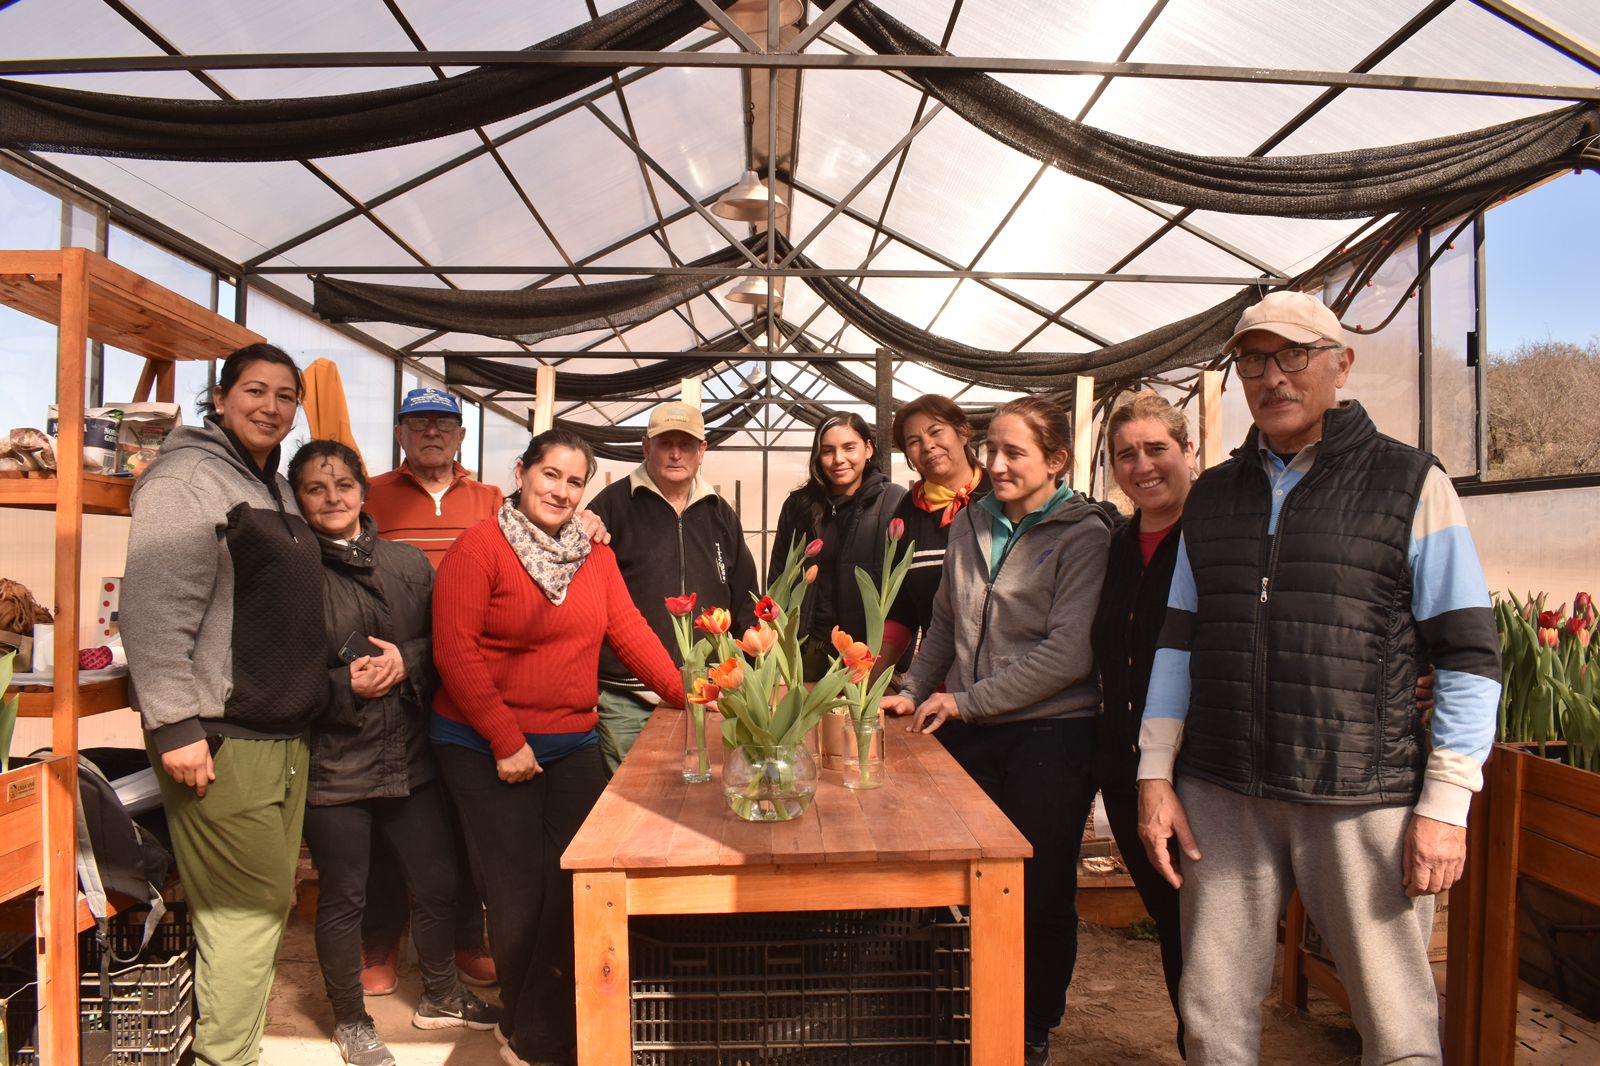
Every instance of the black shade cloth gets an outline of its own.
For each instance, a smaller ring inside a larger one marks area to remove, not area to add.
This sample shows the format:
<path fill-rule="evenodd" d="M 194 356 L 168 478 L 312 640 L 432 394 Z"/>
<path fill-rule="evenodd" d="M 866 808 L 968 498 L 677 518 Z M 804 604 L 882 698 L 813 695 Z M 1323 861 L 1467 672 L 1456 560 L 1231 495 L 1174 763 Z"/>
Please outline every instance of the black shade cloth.
<path fill-rule="evenodd" d="M 311 98 L 232 101 L 146 98 L 62 88 L 0 79 L 0 145 L 20 149 L 168 160 L 207 161 L 257 161 L 323 158 L 424 141 L 522 114 L 593 86 L 616 71 L 615 65 L 591 67 L 521 65 L 480 68 L 452 77 L 388 89 Z M 705 12 L 692 0 L 639 0 L 532 46 L 531 50 L 662 50 L 707 21 Z M 713 0 L 725 8 L 731 0 Z"/>
<path fill-rule="evenodd" d="M 978 128 L 1032 158 L 1108 188 L 1168 204 L 1234 213 L 1333 219 L 1374 216 L 1419 206 L 1440 198 L 1490 189 L 1522 173 L 1562 160 L 1576 160 L 1582 148 L 1600 134 L 1600 109 L 1592 104 L 1577 105 L 1478 130 L 1413 143 L 1315 155 L 1262 157 L 1199 156 L 1167 149 L 1095 129 L 1053 111 L 982 72 L 913 69 L 905 73 L 922 88 Z M 856 0 L 838 20 L 876 53 L 888 55 L 948 55 L 943 49 L 865 0 Z"/>
<path fill-rule="evenodd" d="M 508 290 L 466 290 L 354 282 L 319 276 L 313 279 L 315 312 L 329 322 L 383 321 L 426 328 L 509 338 L 527 343 L 597 329 L 635 325 L 690 300 L 732 276 L 745 257 L 732 247 L 696 259 L 689 267 L 729 267 L 729 274 L 714 277 L 663 275 L 603 283 Z M 746 239 L 746 248 L 764 245 L 764 235 Z"/>
<path fill-rule="evenodd" d="M 634 426 L 599 425 L 564 419 L 555 419 L 556 426 L 569 430 L 588 442 L 598 457 L 627 462 L 643 462 L 641 442 L 644 427 Z M 723 442 L 756 417 L 760 407 L 755 401 L 760 387 L 751 385 L 744 388 L 730 398 L 703 410 L 703 416 L 707 426 L 707 442 L 713 447 Z"/>
<path fill-rule="evenodd" d="M 629 368 L 607 373 L 577 373 L 560 370 L 556 377 L 556 399 L 564 401 L 614 400 L 648 395 L 688 377 L 702 376 L 724 365 L 696 358 L 660 360 L 639 368 Z M 446 356 L 444 360 L 446 384 L 533 396 L 536 390 L 536 367 L 477 356 Z M 714 339 L 694 350 L 698 353 L 734 353 L 749 343 L 741 333 L 731 333 Z"/>

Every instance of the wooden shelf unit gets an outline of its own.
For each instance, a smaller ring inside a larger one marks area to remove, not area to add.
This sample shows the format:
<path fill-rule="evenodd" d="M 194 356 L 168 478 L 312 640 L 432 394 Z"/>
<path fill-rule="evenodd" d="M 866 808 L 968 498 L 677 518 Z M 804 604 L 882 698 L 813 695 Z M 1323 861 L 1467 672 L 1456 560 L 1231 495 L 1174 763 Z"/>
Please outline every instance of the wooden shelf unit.
<path fill-rule="evenodd" d="M 83 514 L 127 515 L 130 481 L 84 473 L 82 466 L 86 349 L 91 338 L 146 358 L 136 397 L 173 401 L 175 360 L 219 360 L 237 348 L 263 340 L 260 336 L 96 254 L 79 247 L 44 251 L 0 251 L 0 302 L 57 326 L 58 475 L 51 479 L 7 479 L 0 483 L 0 505 L 55 511 L 55 688 L 20 693 L 19 714 L 52 718 L 52 759 L 0 777 L 0 900 L 34 894 L 40 1046 L 50 1063 L 79 1061 L 77 936 L 84 912 L 75 888 L 78 717 L 127 706 L 126 679 L 78 685 Z"/>

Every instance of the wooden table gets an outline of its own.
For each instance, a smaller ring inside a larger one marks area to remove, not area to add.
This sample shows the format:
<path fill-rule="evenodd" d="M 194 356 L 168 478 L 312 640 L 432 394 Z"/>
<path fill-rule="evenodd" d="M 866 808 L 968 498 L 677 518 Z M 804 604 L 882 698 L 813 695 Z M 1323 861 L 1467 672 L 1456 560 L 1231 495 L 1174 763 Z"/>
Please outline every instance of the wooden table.
<path fill-rule="evenodd" d="M 746 823 L 734 817 L 722 793 L 717 765 L 712 783 L 692 785 L 682 782 L 683 712 L 659 708 L 563 856 L 563 868 L 573 871 L 576 983 L 580 1066 L 618 1066 L 632 1061 L 628 916 L 898 908 L 959 904 L 971 908 L 972 1062 L 978 1066 L 1014 1066 L 1023 1060 L 1023 864 L 1032 847 L 931 735 L 909 734 L 895 721 L 886 729 L 886 782 L 880 789 L 859 792 L 843 788 L 839 773 L 823 771 L 812 809 L 788 823 Z M 720 760 L 720 745 L 713 734 L 714 762 Z"/>

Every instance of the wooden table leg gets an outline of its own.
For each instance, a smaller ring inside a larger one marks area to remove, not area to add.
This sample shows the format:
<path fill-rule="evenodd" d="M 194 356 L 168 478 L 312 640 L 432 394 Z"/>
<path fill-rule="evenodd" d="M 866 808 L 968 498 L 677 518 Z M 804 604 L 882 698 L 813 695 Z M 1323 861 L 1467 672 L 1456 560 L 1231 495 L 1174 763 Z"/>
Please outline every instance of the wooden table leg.
<path fill-rule="evenodd" d="M 1285 916 L 1282 953 L 1280 997 L 1283 1007 L 1306 1011 L 1308 1004 L 1308 983 L 1304 970 L 1303 944 L 1307 925 L 1307 915 L 1300 894 L 1296 891 L 1290 897 Z"/>
<path fill-rule="evenodd" d="M 617 1066 L 632 1060 L 626 875 L 609 871 L 573 874 L 576 1006 L 577 1010 L 578 1060 L 580 1066 Z"/>
<path fill-rule="evenodd" d="M 971 864 L 971 930 L 972 1066 L 1014 1066 L 1021 1062 L 1024 1048 L 1024 1023 L 1022 987 L 1024 930 L 1023 862 L 1019 859 Z"/>

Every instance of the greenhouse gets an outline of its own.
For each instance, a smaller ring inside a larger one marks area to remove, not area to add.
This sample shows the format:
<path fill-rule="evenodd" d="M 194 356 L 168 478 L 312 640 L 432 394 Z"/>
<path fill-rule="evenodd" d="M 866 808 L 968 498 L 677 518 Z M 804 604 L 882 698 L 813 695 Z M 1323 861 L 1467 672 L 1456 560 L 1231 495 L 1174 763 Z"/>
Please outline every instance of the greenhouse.
<path fill-rule="evenodd" d="M 1417 966 L 1443 1063 L 1600 1061 L 1600 701 L 1590 641 L 1600 543 L 1600 11 L 1583 0 L 1141 0 L 696 0 L 199 4 L 159 0 L 0 0 L 0 637 L 8 738 L 0 1055 L 14 1062 L 216 1063 L 981 1063 L 1250 1061 L 1176 979 L 1221 966 L 1175 923 L 1225 921 L 1194 884 L 1152 903 L 1168 843 L 1136 844 L 1159 795 L 1198 813 L 1193 784 L 1312 815 L 1370 807 L 1403 812 L 1407 863 L 1442 810 L 1436 781 L 1460 790 L 1439 884 L 1419 883 Z M 1351 977 L 1371 915 L 1343 927 L 1296 858 L 1272 955 L 1267 1005 L 1259 1062 L 1348 1062 L 1405 1044 L 1389 985 Z M 1276 430 L 1326 367 L 1387 458 L 1382 489 L 1324 474 L 1343 443 L 1321 420 L 1299 448 Z M 1175 551 L 1179 572 L 1119 680 L 1102 623 Z M 1165 424 L 1178 461 L 1167 557 L 1144 528 L 1162 508 L 1122 431 Z M 283 788 L 284 840 L 210 835 L 230 794 L 248 806 Z M 1261 536 L 1241 528 L 1255 501 L 1181 467 L 1265 470 Z M 226 772 L 267 745 L 290 746 L 273 785 L 243 790 Z M 975 735 L 1020 736 L 1046 768 L 994 770 Z M 1100 773 L 1115 696 L 1131 714 L 1117 789 Z M 1230 686 L 1250 727 L 1213 725 L 1206 694 Z M 1099 541 L 1090 586 L 1061 561 L 1079 534 Z M 398 917 L 382 951 L 371 928 L 385 869 Z M 1007 557 L 1050 538 L 1031 578 L 1002 582 Z M 986 557 L 963 579 L 955 549 L 967 526 Z M 1205 531 L 1262 563 L 1241 579 Z M 1238 739 L 1248 770 L 1203 763 Z M 283 852 L 269 877 L 237 855 Z M 128 1022 L 127 995 L 161 1001 Z M 1134 575 L 1118 601 L 1120 543 Z"/>

